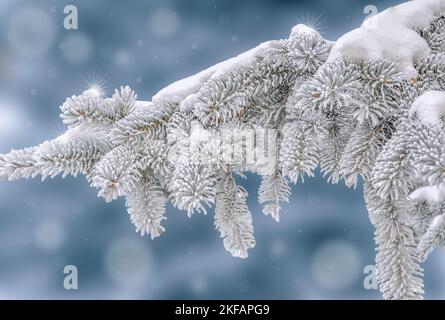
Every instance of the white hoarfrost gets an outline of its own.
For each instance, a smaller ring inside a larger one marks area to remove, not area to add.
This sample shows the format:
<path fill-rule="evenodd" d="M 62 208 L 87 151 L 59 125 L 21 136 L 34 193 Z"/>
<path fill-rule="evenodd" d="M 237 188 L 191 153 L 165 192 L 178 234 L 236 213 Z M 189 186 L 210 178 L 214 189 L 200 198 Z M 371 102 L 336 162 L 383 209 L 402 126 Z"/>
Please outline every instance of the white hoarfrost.
<path fill-rule="evenodd" d="M 374 60 L 387 58 L 398 62 L 402 67 L 407 78 L 414 78 L 418 75 L 414 67 L 414 63 L 419 59 L 428 56 L 431 51 L 426 41 L 413 29 L 417 27 L 424 27 L 428 26 L 435 16 L 445 9 L 445 0 L 416 0 L 404 3 L 386 10 L 364 21 L 360 27 L 346 34 L 340 38 L 334 46 L 330 54 L 328 61 L 332 61 L 337 59 L 348 58 L 362 60 Z"/>
<path fill-rule="evenodd" d="M 427 123 L 434 125 L 442 125 L 442 118 L 445 114 L 445 92 L 432 90 L 425 93 L 421 95 L 415 100 L 410 109 L 410 113 L 416 115 L 422 122 Z"/>

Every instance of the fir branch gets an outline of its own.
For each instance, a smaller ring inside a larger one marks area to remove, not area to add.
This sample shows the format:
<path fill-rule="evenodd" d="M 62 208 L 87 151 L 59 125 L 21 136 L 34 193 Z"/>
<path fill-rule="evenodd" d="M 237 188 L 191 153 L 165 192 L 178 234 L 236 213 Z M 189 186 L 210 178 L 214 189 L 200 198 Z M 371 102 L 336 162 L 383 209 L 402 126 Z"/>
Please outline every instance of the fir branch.
<path fill-rule="evenodd" d="M 247 258 L 249 249 L 254 247 L 256 243 L 253 234 L 252 218 L 246 203 L 247 193 L 245 189 L 237 185 L 231 173 L 222 178 L 222 184 L 219 192 L 215 210 L 215 228 L 219 231 L 224 242 L 225 249 L 231 253 L 234 257 Z"/>

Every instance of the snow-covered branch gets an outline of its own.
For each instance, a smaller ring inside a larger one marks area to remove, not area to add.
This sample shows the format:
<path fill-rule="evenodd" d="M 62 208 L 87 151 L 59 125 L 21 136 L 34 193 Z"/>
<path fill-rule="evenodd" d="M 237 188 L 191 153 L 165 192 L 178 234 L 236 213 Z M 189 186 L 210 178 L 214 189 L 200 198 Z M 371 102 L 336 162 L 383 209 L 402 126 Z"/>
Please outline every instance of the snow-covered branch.
<path fill-rule="evenodd" d="M 97 90 L 91 89 L 70 98 L 61 106 L 61 118 L 68 128 L 63 135 L 36 146 L 0 155 L 0 179 L 65 176 L 82 174 L 107 202 L 125 196 L 131 221 L 139 232 L 155 238 L 164 233 L 165 205 L 167 201 L 188 214 L 207 213 L 215 206 L 215 226 L 223 239 L 225 248 L 234 256 L 245 258 L 255 245 L 252 216 L 247 206 L 247 192 L 235 179 L 249 170 L 262 176 L 258 199 L 264 206 L 264 213 L 279 222 L 281 203 L 288 201 L 290 193 L 289 181 L 296 183 L 313 175 L 318 167 L 332 184 L 344 181 L 347 186 L 356 186 L 361 179 L 365 184 L 364 194 L 371 221 L 376 228 L 375 237 L 378 250 L 376 262 L 380 287 L 384 297 L 390 299 L 421 298 L 423 293 L 422 272 L 419 261 L 425 259 L 433 247 L 444 245 L 445 231 L 442 207 L 445 201 L 445 130 L 444 126 L 445 96 L 445 0 L 415 0 L 389 9 L 367 20 L 358 28 L 340 38 L 336 43 L 326 40 L 316 31 L 304 25 L 296 25 L 287 39 L 266 42 L 249 51 L 166 87 L 147 102 L 137 101 L 136 93 L 128 87 L 122 87 L 110 97 L 104 97 Z"/>

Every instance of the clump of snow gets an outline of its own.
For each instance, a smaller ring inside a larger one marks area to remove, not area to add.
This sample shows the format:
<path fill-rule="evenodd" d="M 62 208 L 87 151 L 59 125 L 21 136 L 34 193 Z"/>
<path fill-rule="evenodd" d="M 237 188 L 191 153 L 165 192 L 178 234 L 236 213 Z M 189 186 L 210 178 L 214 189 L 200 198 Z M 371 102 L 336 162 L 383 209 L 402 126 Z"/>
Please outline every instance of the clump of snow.
<path fill-rule="evenodd" d="M 298 24 L 292 28 L 289 39 L 293 39 L 305 34 L 311 35 L 320 36 L 319 32 L 312 28 L 304 24 Z"/>
<path fill-rule="evenodd" d="M 40 152 L 48 152 L 46 148 L 51 147 L 52 141 L 63 143 L 68 143 L 74 140 L 81 140 L 96 139 L 101 136 L 107 133 L 107 127 L 84 125 L 79 126 L 69 129 L 64 133 L 53 140 L 43 142 L 39 147 Z"/>
<path fill-rule="evenodd" d="M 386 10 L 364 21 L 360 27 L 346 34 L 340 38 L 334 46 L 327 61 L 339 59 L 348 58 L 363 60 L 390 59 L 399 62 L 405 74 L 406 78 L 414 78 L 418 75 L 413 64 L 419 59 L 428 56 L 431 51 L 424 39 L 416 32 L 413 29 L 417 27 L 427 27 L 434 18 L 445 9 L 445 0 L 416 0 L 404 3 Z"/>
<path fill-rule="evenodd" d="M 410 114 L 416 114 L 419 119 L 423 122 L 428 123 L 435 125 L 442 125 L 441 117 L 445 115 L 445 92 L 437 91 L 428 91 L 417 98 L 413 103 L 410 109 Z"/>
<path fill-rule="evenodd" d="M 438 185 L 421 187 L 415 190 L 410 194 L 408 198 L 412 200 L 424 201 L 430 203 L 440 202 L 444 200 L 445 200 L 445 186 L 444 184 L 440 184 Z"/>
<path fill-rule="evenodd" d="M 194 93 L 189 95 L 181 102 L 180 107 L 180 111 L 183 112 L 189 112 L 193 111 L 194 107 L 196 103 L 196 100 L 194 99 L 196 95 L 196 93 Z M 197 93 L 199 89 L 204 83 L 203 81 L 196 91 Z"/>
<path fill-rule="evenodd" d="M 137 108 L 148 108 L 152 106 L 153 104 L 152 102 L 148 101 L 143 101 L 137 100 L 136 102 L 135 100 L 134 107 Z"/>
<path fill-rule="evenodd" d="M 445 222 L 445 214 L 441 214 L 441 215 L 436 216 L 433 220 L 431 224 L 432 227 L 439 227 L 439 226 L 444 224 Z"/>
<path fill-rule="evenodd" d="M 211 134 L 211 130 L 206 130 L 200 122 L 196 121 L 192 121 L 191 125 L 190 138 L 190 143 L 192 147 L 196 147 L 195 146 L 199 147 L 202 142 L 207 142 L 211 141 L 212 138 L 215 138 L 215 136 Z"/>
<path fill-rule="evenodd" d="M 206 82 L 212 78 L 215 78 L 223 74 L 231 71 L 239 67 L 248 65 L 255 61 L 259 57 L 264 57 L 267 49 L 271 42 L 271 41 L 262 43 L 256 47 L 233 58 L 224 61 L 187 78 L 177 81 L 161 90 L 157 94 L 153 96 L 152 101 L 155 103 L 180 103 L 189 96 L 196 93 L 203 85 Z M 187 102 L 185 101 L 181 109 L 187 109 Z"/>
<path fill-rule="evenodd" d="M 99 97 L 103 96 L 103 92 L 99 86 L 93 86 L 83 92 L 82 94 L 86 96 L 95 97 Z"/>

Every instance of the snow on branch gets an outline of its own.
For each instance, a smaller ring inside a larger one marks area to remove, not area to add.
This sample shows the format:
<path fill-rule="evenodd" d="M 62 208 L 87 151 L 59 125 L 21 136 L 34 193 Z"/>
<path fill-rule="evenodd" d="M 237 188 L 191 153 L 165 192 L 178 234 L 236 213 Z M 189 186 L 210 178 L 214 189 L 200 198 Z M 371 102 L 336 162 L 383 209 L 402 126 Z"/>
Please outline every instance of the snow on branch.
<path fill-rule="evenodd" d="M 420 121 L 434 125 L 440 125 L 442 122 L 442 118 L 445 114 L 445 92 L 439 91 L 428 91 L 421 95 L 415 100 L 410 109 L 410 113 L 414 114 L 418 117 Z"/>
<path fill-rule="evenodd" d="M 125 196 L 130 219 L 138 232 L 156 238 L 164 232 L 165 206 L 168 201 L 189 216 L 214 212 L 214 222 L 226 248 L 233 256 L 245 258 L 255 245 L 253 217 L 247 205 L 247 192 L 239 183 L 237 177 L 245 178 L 246 171 L 261 175 L 258 202 L 264 205 L 263 212 L 279 222 L 283 202 L 288 202 L 291 189 L 288 181 L 296 183 L 314 175 L 318 167 L 330 183 L 344 182 L 349 188 L 364 182 L 364 196 L 371 221 L 375 227 L 377 275 L 381 292 L 386 299 L 420 299 L 423 295 L 422 269 L 420 265 L 434 246 L 444 246 L 445 232 L 443 213 L 445 209 L 445 131 L 443 119 L 445 106 L 445 0 L 414 0 L 389 9 L 365 21 L 362 26 L 341 37 L 335 44 L 325 39 L 316 31 L 304 25 L 294 26 L 288 39 L 268 41 L 248 51 L 162 89 L 149 101 L 138 101 L 136 93 L 126 85 L 107 98 L 93 88 L 69 98 L 61 106 L 61 117 L 68 130 L 63 135 L 36 146 L 0 155 L 0 179 L 41 178 L 82 174 L 107 202 Z"/>
<path fill-rule="evenodd" d="M 339 39 L 334 46 L 329 57 L 329 61 L 348 58 L 352 59 L 365 60 L 391 59 L 398 62 L 401 66 L 407 78 L 415 78 L 418 72 L 413 65 L 420 59 L 426 57 L 431 53 L 431 49 L 428 45 L 427 40 L 422 37 L 415 29 L 428 27 L 436 16 L 445 10 L 445 1 L 441 0 L 417 0 L 415 1 L 410 1 L 388 9 L 365 20 L 361 26 L 346 34 Z"/>

